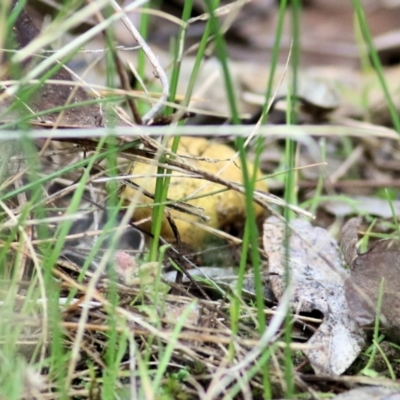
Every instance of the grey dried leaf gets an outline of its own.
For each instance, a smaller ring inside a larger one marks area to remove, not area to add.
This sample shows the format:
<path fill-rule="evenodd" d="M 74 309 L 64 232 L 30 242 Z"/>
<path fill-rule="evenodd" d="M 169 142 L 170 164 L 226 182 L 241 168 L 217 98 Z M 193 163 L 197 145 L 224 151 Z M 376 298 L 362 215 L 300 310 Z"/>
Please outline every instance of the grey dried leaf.
<path fill-rule="evenodd" d="M 341 394 L 335 397 L 334 396 L 334 400 L 357 400 L 361 399 L 366 400 L 400 400 L 400 389 L 398 388 L 396 389 L 379 386 L 369 386 L 357 388 Z"/>
<path fill-rule="evenodd" d="M 198 277 L 202 279 L 204 278 L 212 282 L 219 287 L 236 291 L 238 279 L 239 268 L 235 267 L 210 267 L 205 266 L 185 271 L 195 279 Z M 256 293 L 254 283 L 254 273 L 249 273 L 244 276 L 241 296 L 249 296 L 254 299 Z M 272 292 L 269 280 L 269 275 L 264 273 L 261 278 L 264 291 L 264 300 L 275 303 L 276 299 Z M 175 282 L 176 276 L 176 271 L 163 272 L 163 276 L 167 281 Z M 183 278 L 184 283 L 190 282 L 189 278 L 184 275 Z"/>
<path fill-rule="evenodd" d="M 333 237 L 324 229 L 312 226 L 307 221 L 299 220 L 292 220 L 288 229 L 277 217 L 269 217 L 264 224 L 264 247 L 269 259 L 269 271 L 271 275 L 271 283 L 274 294 L 279 299 L 285 291 L 285 263 L 287 265 L 293 287 L 292 304 L 295 309 L 306 312 L 318 310 L 324 314 L 323 322 L 317 331 L 308 341 L 310 348 L 304 351 L 316 374 L 338 375 L 344 372 L 361 352 L 365 342 L 365 336 L 362 330 L 353 319 L 345 298 L 344 281 L 349 278 L 349 273 L 344 268 L 344 264 L 337 244 Z"/>
<path fill-rule="evenodd" d="M 397 216 L 400 214 L 400 200 L 393 200 L 391 205 L 384 199 L 376 197 L 364 195 L 347 195 L 347 200 L 337 199 L 326 200 L 322 202 L 321 207 L 331 214 L 337 217 L 349 217 L 355 213 L 362 214 L 367 214 L 383 218 L 391 218 L 393 214 L 391 207 L 392 205 Z M 334 159 L 328 161 L 333 168 L 334 166 Z"/>

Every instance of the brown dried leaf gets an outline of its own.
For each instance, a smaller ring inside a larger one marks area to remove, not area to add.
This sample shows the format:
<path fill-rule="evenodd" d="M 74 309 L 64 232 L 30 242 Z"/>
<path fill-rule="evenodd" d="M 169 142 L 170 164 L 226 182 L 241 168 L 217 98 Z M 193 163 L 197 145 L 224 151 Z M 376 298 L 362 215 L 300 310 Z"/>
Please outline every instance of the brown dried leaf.
<path fill-rule="evenodd" d="M 343 252 L 344 258 L 348 266 L 353 267 L 354 262 L 358 256 L 356 247 L 357 241 L 357 232 L 359 227 L 361 223 L 361 218 L 359 217 L 357 218 L 352 218 L 343 226 L 340 234 L 340 238 L 339 243 L 341 247 Z"/>
<path fill-rule="evenodd" d="M 272 288 L 275 295 L 278 299 L 282 296 L 285 290 L 285 260 L 289 257 L 288 265 L 290 272 L 290 278 L 293 286 L 292 303 L 294 308 L 307 312 L 318 310 L 324 314 L 324 320 L 318 330 L 308 341 L 310 348 L 304 351 L 316 373 L 321 374 L 337 375 L 343 373 L 351 364 L 361 351 L 364 344 L 364 334 L 359 326 L 355 322 L 348 307 L 345 296 L 344 283 L 348 277 L 348 273 L 345 269 L 336 241 L 325 229 L 313 227 L 307 221 L 299 220 L 294 220 L 290 222 L 291 234 L 287 244 L 285 238 L 285 224 L 275 217 L 269 217 L 264 224 L 264 249 L 268 255 Z"/>
<path fill-rule="evenodd" d="M 100 105 L 96 104 L 83 106 L 79 106 L 78 103 L 94 99 L 81 87 L 76 86 L 70 73 L 66 68 L 62 68 L 53 74 L 49 79 L 67 82 L 71 82 L 71 85 L 59 84 L 52 84 L 46 83 L 37 88 L 36 92 L 26 101 L 25 107 L 35 113 L 53 109 L 54 108 L 70 104 L 77 104 L 76 107 L 70 108 L 61 112 L 53 112 L 46 115 L 43 120 L 39 121 L 51 126 L 57 121 L 57 127 L 97 127 L 103 125 L 102 115 L 103 115 Z M 16 21 L 13 31 L 16 49 L 21 49 L 30 43 L 34 39 L 39 36 L 40 32 L 34 24 L 29 14 L 23 10 L 20 14 Z M 19 111 L 8 112 L 7 109 L 18 98 L 13 96 L 11 97 L 6 97 L 0 103 L 1 122 L 7 122 L 15 120 L 19 115 Z M 23 74 L 30 70 L 41 61 L 43 57 L 32 56 L 21 65 Z M 6 71 L 11 71 L 12 65 L 8 63 L 6 59 L 2 59 L 1 62 Z M 117 125 L 127 125 L 123 121 L 118 119 Z M 10 79 L 10 74 L 6 73 L 5 79 Z M 38 122 L 36 118 L 34 122 Z"/>
<path fill-rule="evenodd" d="M 380 294 L 380 288 L 382 280 L 384 280 L 382 299 L 381 314 L 383 315 L 382 323 L 386 329 L 387 336 L 393 341 L 400 342 L 400 251 L 393 247 L 393 243 L 386 241 L 379 242 L 371 251 L 354 257 L 356 253 L 355 244 L 357 240 L 357 229 L 361 219 L 355 218 L 348 221 L 342 229 L 341 243 L 344 253 L 349 259 L 353 258 L 352 263 L 348 262 L 351 266 L 351 280 L 347 281 L 345 287 L 345 292 L 347 301 L 356 321 L 362 326 L 370 324 L 375 320 L 376 314 L 376 307 Z"/>

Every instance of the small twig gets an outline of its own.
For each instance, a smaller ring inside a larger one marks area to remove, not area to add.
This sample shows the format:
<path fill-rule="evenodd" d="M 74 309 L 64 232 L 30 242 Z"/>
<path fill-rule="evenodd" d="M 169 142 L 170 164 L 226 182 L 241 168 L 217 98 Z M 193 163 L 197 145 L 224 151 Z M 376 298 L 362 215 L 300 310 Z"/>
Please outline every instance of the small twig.
<path fill-rule="evenodd" d="M 84 54 L 107 53 L 106 52 L 110 51 L 110 49 L 108 48 L 103 48 L 99 49 L 94 49 L 84 50 L 84 49 L 77 51 L 77 53 Z M 127 51 L 138 50 L 142 47 L 136 46 L 128 47 L 121 45 L 120 45 L 115 47 L 111 50 L 123 51 Z M 41 49 L 39 54 L 52 54 L 57 52 L 59 50 L 53 50 Z M 0 49 L 2 51 L 13 52 L 17 52 L 14 50 L 4 49 Z M 39 55 L 37 54 L 32 54 L 35 55 Z"/>
<path fill-rule="evenodd" d="M 123 13 L 122 20 L 125 25 L 135 39 L 146 55 L 153 67 L 156 75 L 160 80 L 162 87 L 162 94 L 158 101 L 154 104 L 152 108 L 143 116 L 142 120 L 144 125 L 149 125 L 153 119 L 159 112 L 163 107 L 168 98 L 169 94 L 169 84 L 167 76 L 158 59 L 155 55 L 142 37 L 139 32 L 132 23 L 123 10 L 115 0 L 111 0 L 111 4 L 116 12 Z"/>
<path fill-rule="evenodd" d="M 25 230 L 24 238 L 27 239 L 22 242 L 22 249 L 16 253 L 18 257 L 20 257 L 18 264 L 18 268 L 17 279 L 18 281 L 22 280 L 25 274 L 26 269 L 28 268 L 29 257 L 26 255 L 29 254 L 29 250 L 26 240 L 30 242 L 32 241 L 33 234 L 32 227 L 27 224 L 20 228 Z M 28 203 L 27 195 L 26 192 L 22 192 L 17 195 L 19 206 L 26 206 Z M 15 189 L 18 189 L 23 186 L 22 177 L 20 176 L 14 182 Z M 5 223 L 10 222 L 16 224 L 17 227 L 21 222 L 17 218 L 13 218 Z"/>
<path fill-rule="evenodd" d="M 114 60 L 120 80 L 121 86 L 124 90 L 128 92 L 132 90 L 128 77 L 127 73 L 122 64 L 119 56 L 117 52 L 113 51 L 112 53 L 114 58 Z M 142 123 L 142 119 L 138 109 L 134 100 L 132 97 L 128 97 L 127 102 L 131 111 L 134 120 L 136 124 L 141 125 Z"/>

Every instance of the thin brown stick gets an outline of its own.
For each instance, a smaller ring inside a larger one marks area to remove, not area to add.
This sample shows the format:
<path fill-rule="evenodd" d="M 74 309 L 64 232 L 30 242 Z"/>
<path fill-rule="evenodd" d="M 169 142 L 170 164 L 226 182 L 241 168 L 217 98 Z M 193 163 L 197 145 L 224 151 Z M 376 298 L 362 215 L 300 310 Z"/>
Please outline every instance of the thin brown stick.
<path fill-rule="evenodd" d="M 122 89 L 128 92 L 132 91 L 128 77 L 127 73 L 123 65 L 117 52 L 115 50 L 112 52 L 119 77 Z M 142 125 L 142 119 L 138 109 L 134 100 L 132 97 L 127 97 L 127 103 L 131 111 L 134 120 L 137 125 Z"/>
<path fill-rule="evenodd" d="M 147 44 L 138 31 L 127 16 L 125 12 L 115 0 L 111 0 L 111 4 L 116 12 L 123 13 L 122 20 L 126 27 L 140 46 L 146 55 L 148 59 L 152 65 L 157 78 L 159 78 L 162 86 L 162 94 L 158 101 L 154 104 L 152 108 L 143 116 L 142 120 L 145 125 L 149 125 L 155 117 L 160 111 L 164 106 L 168 98 L 169 94 L 169 84 L 167 76 L 158 59 Z"/>
<path fill-rule="evenodd" d="M 115 47 L 114 48 L 110 48 L 114 61 L 120 81 L 122 87 L 125 91 L 130 92 L 132 91 L 127 74 L 127 73 L 122 64 Z M 130 109 L 132 113 L 132 116 L 134 120 L 138 125 L 142 125 L 142 120 L 139 112 L 136 106 L 136 104 L 132 97 L 128 96 L 126 100 Z M 95 17 L 99 23 L 103 22 L 105 20 L 99 10 L 95 13 Z M 107 33 L 106 31 L 103 31 L 103 35 L 106 39 Z M 93 0 L 88 0 L 86 1 L 90 2 Z"/>

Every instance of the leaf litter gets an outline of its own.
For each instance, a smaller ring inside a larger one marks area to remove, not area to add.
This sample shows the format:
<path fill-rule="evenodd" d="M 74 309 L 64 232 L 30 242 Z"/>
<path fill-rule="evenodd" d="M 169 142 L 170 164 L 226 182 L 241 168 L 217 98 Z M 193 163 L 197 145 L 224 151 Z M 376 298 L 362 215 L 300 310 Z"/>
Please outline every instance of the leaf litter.
<path fill-rule="evenodd" d="M 337 375 L 343 372 L 364 346 L 366 336 L 362 328 L 375 320 L 375 303 L 379 296 L 380 276 L 373 268 L 377 265 L 379 270 L 391 269 L 390 265 L 396 265 L 396 251 L 388 249 L 386 244 L 379 245 L 364 255 L 358 255 L 356 249 L 357 229 L 351 229 L 342 236 L 342 245 L 347 262 L 352 268 L 350 272 L 344 269 L 344 263 L 338 250 L 336 242 L 326 230 L 313 227 L 304 221 L 296 220 L 291 222 L 289 247 L 285 238 L 286 226 L 278 220 L 270 219 L 264 225 L 269 225 L 266 230 L 267 237 L 265 240 L 270 250 L 265 249 L 269 256 L 270 266 L 264 272 L 262 278 L 266 289 L 265 296 L 270 301 L 277 300 L 268 294 L 268 288 L 279 299 L 285 287 L 285 268 L 286 264 L 295 270 L 292 277 L 293 292 L 292 301 L 293 310 L 297 313 L 303 312 L 308 313 L 318 309 L 323 315 L 323 321 L 315 333 L 308 341 L 308 348 L 303 350 L 317 374 Z M 138 293 L 135 289 L 143 278 L 148 282 L 153 280 L 158 267 L 150 264 L 144 264 L 143 272 L 131 254 L 136 248 L 131 248 L 131 243 L 126 250 L 120 242 L 122 251 L 115 255 L 114 262 L 121 281 L 131 287 L 120 288 L 123 300 L 129 302 Z M 239 71 L 237 80 L 241 101 L 251 94 L 263 93 L 265 85 L 259 80 L 267 77 L 264 66 L 252 69 L 250 64 L 238 63 L 233 62 L 235 70 Z M 385 290 L 382 307 L 383 321 L 386 325 L 387 332 L 398 329 L 398 325 L 395 321 L 397 317 L 385 309 L 385 304 L 396 303 L 397 286 L 391 281 L 386 297 L 387 280 L 396 280 L 389 274 L 385 274 Z M 211 93 L 207 93 L 207 101 L 204 107 L 222 113 L 228 109 L 219 96 L 224 93 L 223 85 L 211 84 Z M 204 328 L 204 318 L 213 322 L 205 328 L 214 328 L 215 342 L 220 346 L 221 331 L 216 328 L 216 314 L 213 307 L 222 308 L 230 306 L 222 302 L 213 304 L 205 315 L 203 308 L 200 312 L 202 321 L 199 328 Z M 49 92 L 50 102 L 47 106 L 42 101 L 47 95 L 45 89 L 30 107 L 35 111 L 44 111 L 58 105 L 56 93 L 59 85 L 55 84 Z M 58 120 L 59 126 L 96 126 L 97 117 L 93 119 L 90 111 L 86 109 L 89 120 L 81 119 L 79 112 L 70 113 L 71 119 Z M 198 354 L 211 354 L 213 358 L 207 359 L 201 355 L 198 359 L 192 358 L 194 362 L 201 360 L 208 364 L 211 374 L 219 370 L 218 357 L 224 354 L 216 354 L 217 350 L 208 345 L 201 347 Z M 85 252 L 77 258 L 76 264 L 84 264 L 88 253 L 96 242 L 98 233 L 90 240 L 85 237 L 80 243 Z M 182 312 L 174 294 L 167 298 L 167 308 L 172 320 L 178 319 Z M 230 275 L 231 286 L 235 285 L 235 275 L 237 270 L 219 269 L 217 273 L 222 275 L 217 283 Z M 334 95 L 334 104 L 312 100 L 313 105 L 330 111 L 339 106 Z M 246 292 L 254 294 L 254 277 L 248 274 L 245 283 Z M 355 286 L 359 287 L 366 293 L 372 293 L 372 305 L 364 301 Z M 244 105 L 240 112 L 254 111 L 254 98 Z M 53 114 L 43 120 L 43 124 L 50 122 L 49 127 L 58 119 L 59 114 Z M 252 83 L 254 88 L 250 90 L 240 79 L 251 77 L 256 81 Z M 337 353 L 338 343 L 343 339 L 343 348 L 350 350 L 348 354 Z M 251 4 L 266 8 L 266 2 L 254 0 Z M 366 399 L 373 389 L 356 393 Z M 242 24 L 239 34 L 255 27 Z M 78 229 L 75 225 L 78 233 L 83 235 L 94 227 Z M 128 228 L 129 242 L 133 242 L 130 234 L 136 237 L 138 233 Z M 323 83 L 320 91 L 315 91 L 325 96 L 327 86 Z M 92 317 L 96 324 L 103 315 L 99 312 Z M 204 268 L 205 274 L 212 278 L 210 268 Z M 62 96 L 59 105 L 64 105 L 68 98 Z M 151 310 L 157 320 L 157 311 L 150 305 Z M 198 331 L 196 340 L 200 340 L 202 331 Z M 337 69 L 341 75 L 350 71 Z M 317 86 L 312 81 L 311 94 Z M 74 85 L 64 85 L 70 92 Z M 181 361 L 183 355 L 179 353 L 175 358 Z M 301 82 L 306 84 L 305 77 L 301 74 Z M 340 108 L 346 108 L 348 103 L 341 103 Z M 164 328 L 173 328 L 173 324 L 168 323 Z M 215 67 L 215 60 L 211 59 L 210 66 Z M 229 342 L 232 336 L 227 335 L 224 339 Z M 393 394 L 384 390 L 380 395 Z M 357 53 L 357 57 L 351 56 L 353 64 L 358 57 Z M 72 82 L 72 74 L 65 79 Z M 192 357 L 193 353 L 187 352 L 186 357 Z M 385 255 L 388 251 L 393 252 L 391 256 Z M 108 283 L 100 282 L 100 288 Z M 387 162 L 386 154 L 381 158 Z M 98 260 L 94 260 L 94 271 Z M 258 73 L 248 73 L 256 69 Z M 289 254 L 289 262 L 284 261 Z M 88 341 L 92 339 L 88 331 Z M 253 39 L 262 38 L 261 34 Z M 328 52 L 333 50 L 327 45 Z M 99 109 L 96 105 L 95 116 Z M 177 274 L 171 278 L 174 282 Z M 83 100 L 92 98 L 88 95 Z M 260 43 L 266 44 L 263 38 Z M 216 95 L 213 100 L 213 89 Z M 163 35 L 168 38 L 172 35 Z M 77 245 L 75 251 L 80 249 Z M 162 30 L 163 24 L 159 24 Z"/>

